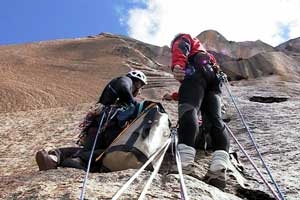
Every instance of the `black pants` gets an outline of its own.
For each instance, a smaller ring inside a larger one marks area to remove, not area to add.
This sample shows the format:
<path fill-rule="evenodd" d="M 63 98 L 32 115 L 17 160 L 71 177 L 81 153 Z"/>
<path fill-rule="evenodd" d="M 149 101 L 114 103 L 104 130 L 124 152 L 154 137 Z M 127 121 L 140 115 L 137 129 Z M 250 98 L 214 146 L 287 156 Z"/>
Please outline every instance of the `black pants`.
<path fill-rule="evenodd" d="M 212 126 L 210 133 L 211 134 L 213 149 L 216 150 L 224 150 L 228 152 L 230 144 L 228 134 L 224 126 L 224 123 L 221 117 L 221 100 L 219 94 L 214 90 L 215 86 L 210 81 L 210 83 L 205 79 L 201 73 L 195 73 L 185 78 L 182 83 L 179 90 L 179 104 L 178 108 L 179 122 L 178 134 L 179 138 L 179 143 L 183 143 L 189 146 L 195 146 L 195 139 L 199 132 L 198 115 L 201 112 L 206 115 Z"/>
<path fill-rule="evenodd" d="M 91 152 L 92 151 L 79 147 L 67 147 L 63 148 L 60 148 L 51 150 L 47 153 L 58 156 L 59 161 L 58 166 L 63 167 L 67 167 L 81 169 L 86 170 Z M 105 150 L 101 149 L 95 149 L 93 153 L 91 167 L 91 172 L 92 172 L 96 171 L 99 167 L 94 163 L 95 159 Z M 74 160 L 74 158 L 80 159 L 78 160 Z"/>

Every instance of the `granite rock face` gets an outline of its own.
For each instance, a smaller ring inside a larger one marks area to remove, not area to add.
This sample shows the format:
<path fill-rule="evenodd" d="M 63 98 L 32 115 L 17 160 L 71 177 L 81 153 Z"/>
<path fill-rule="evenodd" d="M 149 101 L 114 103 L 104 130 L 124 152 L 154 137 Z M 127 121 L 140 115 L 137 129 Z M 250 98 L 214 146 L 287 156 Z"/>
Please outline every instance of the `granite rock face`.
<path fill-rule="evenodd" d="M 95 103 L 103 87 L 111 78 L 127 72 L 130 69 L 143 69 L 149 77 L 149 83 L 139 98 L 160 101 L 163 94 L 176 91 L 179 85 L 173 78 L 168 67 L 170 55 L 168 47 L 158 47 L 125 37 L 106 33 L 74 40 L 61 40 L 0 47 L 0 139 L 0 199 L 79 199 L 85 171 L 65 168 L 40 172 L 33 157 L 39 149 L 60 147 L 75 146 L 78 132 L 77 126 L 85 115 L 89 107 Z M 232 81 L 222 87 L 228 116 L 231 120 L 228 125 L 267 181 L 271 182 L 244 127 L 228 93 L 228 88 L 251 131 L 258 148 L 278 185 L 288 200 L 299 199 L 299 188 L 300 167 L 299 160 L 300 104 L 299 61 L 297 57 L 297 48 L 287 48 L 285 44 L 275 48 L 261 42 L 246 42 L 248 47 L 244 44 L 229 42 L 217 32 L 198 35 L 200 40 L 210 39 L 205 42 L 208 49 L 217 55 L 224 70 Z M 232 151 L 236 151 L 245 169 L 243 176 L 234 167 L 228 179 L 228 185 L 224 192 L 204 183 L 201 178 L 206 173 L 211 157 L 198 150 L 196 160 L 196 173 L 199 178 L 184 176 L 185 181 L 190 199 L 273 199 L 272 194 L 249 161 L 232 138 Z M 112 195 L 134 174 L 134 169 L 110 173 L 91 173 L 88 178 L 86 199 L 111 199 Z M 159 172 L 146 195 L 147 199 L 180 199 L 180 188 L 178 176 L 165 174 L 173 161 L 172 154 L 167 154 Z M 151 172 L 145 170 L 123 195 L 120 199 L 137 199 Z M 167 111 L 174 127 L 177 117 L 177 102 L 162 101 L 163 105 Z M 226 54 L 222 53 L 221 42 L 223 42 L 230 53 Z M 247 190 L 240 187 L 240 182 L 248 183 Z M 237 48 L 244 56 L 239 58 Z M 298 40 L 289 41 L 296 45 Z"/>
<path fill-rule="evenodd" d="M 207 50 L 217 52 L 235 59 L 244 59 L 249 58 L 255 55 L 260 53 L 274 51 L 275 49 L 271 46 L 259 40 L 255 41 L 245 41 L 241 42 L 229 41 L 223 36 L 218 32 L 213 30 L 208 30 L 199 34 L 197 37 L 203 44 L 207 49 Z"/>
<path fill-rule="evenodd" d="M 287 80 L 293 79 L 299 75 L 299 38 L 294 39 L 282 44 L 277 47 L 273 47 L 261 41 L 251 41 L 239 42 L 229 41 L 217 31 L 209 30 L 201 33 L 197 37 L 211 53 L 213 53 L 216 57 L 223 70 L 230 76 L 231 80 L 251 79 L 263 76 L 276 75 L 287 76 Z"/>

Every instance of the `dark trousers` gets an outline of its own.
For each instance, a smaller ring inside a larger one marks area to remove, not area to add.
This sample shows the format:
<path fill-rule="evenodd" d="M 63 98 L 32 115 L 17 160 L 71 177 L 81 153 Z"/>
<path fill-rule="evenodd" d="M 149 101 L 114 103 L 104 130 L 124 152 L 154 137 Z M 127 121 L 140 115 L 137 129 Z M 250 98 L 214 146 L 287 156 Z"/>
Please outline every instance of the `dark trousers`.
<path fill-rule="evenodd" d="M 195 139 L 199 132 L 198 116 L 200 112 L 206 115 L 207 118 L 212 125 L 211 131 L 210 132 L 212 140 L 213 150 L 224 150 L 228 152 L 230 144 L 228 134 L 224 127 L 224 123 L 221 117 L 221 101 L 220 96 L 217 91 L 214 90 L 213 84 L 208 82 L 201 73 L 194 73 L 184 79 L 180 87 L 179 92 L 179 108 L 178 106 L 179 124 L 178 133 L 179 139 L 179 143 L 183 143 L 189 146 L 195 147 Z"/>
<path fill-rule="evenodd" d="M 47 153 L 57 156 L 59 161 L 58 166 L 63 167 L 67 167 L 81 169 L 86 170 L 89 159 L 91 152 L 92 151 L 79 147 L 66 147 L 64 148 L 60 148 L 51 150 Z M 103 151 L 103 149 L 95 149 L 93 153 L 91 166 L 91 172 L 98 170 L 92 168 L 97 168 L 97 165 L 96 167 L 94 161 Z"/>

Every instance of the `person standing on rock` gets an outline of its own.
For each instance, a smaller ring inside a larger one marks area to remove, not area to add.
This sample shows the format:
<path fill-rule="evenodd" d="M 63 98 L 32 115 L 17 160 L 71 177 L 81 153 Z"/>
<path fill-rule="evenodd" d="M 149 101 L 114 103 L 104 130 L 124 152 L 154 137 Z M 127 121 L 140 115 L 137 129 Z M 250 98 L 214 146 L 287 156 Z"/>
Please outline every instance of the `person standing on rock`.
<path fill-rule="evenodd" d="M 98 104 L 100 103 L 104 106 L 118 105 L 124 107 L 124 109 L 117 117 L 119 123 L 109 130 L 111 131 L 105 139 L 99 137 L 96 144 L 96 149 L 104 149 L 108 147 L 121 130 L 125 127 L 125 123 L 136 115 L 136 109 L 138 106 L 135 97 L 139 94 L 142 87 L 147 84 L 147 78 L 143 72 L 139 70 L 132 70 L 125 75 L 112 79 L 105 87 L 97 103 Z M 53 149 L 49 151 L 43 149 L 37 152 L 35 157 L 40 171 L 55 169 L 59 166 L 62 167 L 69 167 L 81 169 L 86 169 L 87 164 L 95 138 L 99 126 L 90 117 L 87 121 L 91 124 L 85 124 L 86 128 L 86 135 L 79 140 L 79 145 L 82 147 L 70 147 Z M 97 157 L 97 152 L 95 151 L 93 155 Z"/>
<path fill-rule="evenodd" d="M 212 124 L 212 128 L 210 132 L 214 151 L 208 172 L 204 177 L 204 181 L 223 190 L 226 185 L 226 172 L 229 160 L 229 154 L 228 154 L 230 143 L 228 135 L 221 117 L 221 101 L 220 96 L 221 92 L 218 74 L 221 70 L 215 58 L 212 54 L 208 53 L 198 39 L 190 37 L 191 35 L 182 33 L 176 36 L 171 43 L 172 63 L 171 68 L 175 79 L 181 83 L 178 93 L 178 121 L 178 135 L 179 139 L 178 146 L 183 173 L 188 174 L 193 173 L 194 161 L 196 153 L 195 144 L 195 139 L 199 131 L 198 124 L 198 115 L 200 112 L 204 113 Z"/>

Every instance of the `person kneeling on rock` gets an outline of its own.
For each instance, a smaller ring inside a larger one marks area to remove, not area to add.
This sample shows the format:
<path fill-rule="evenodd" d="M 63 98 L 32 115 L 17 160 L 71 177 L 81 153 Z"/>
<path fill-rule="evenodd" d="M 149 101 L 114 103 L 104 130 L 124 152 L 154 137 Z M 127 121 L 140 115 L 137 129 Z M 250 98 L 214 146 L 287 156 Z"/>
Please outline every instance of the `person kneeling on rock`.
<path fill-rule="evenodd" d="M 142 87 L 147 84 L 147 78 L 143 72 L 138 70 L 134 70 L 127 73 L 126 75 L 112 79 L 105 87 L 95 107 L 91 109 L 80 126 L 82 131 L 81 132 L 80 137 L 77 143 L 79 147 L 70 147 L 53 149 L 48 151 L 43 149 L 37 152 L 35 157 L 40 171 L 54 169 L 58 167 L 71 167 L 86 170 L 90 154 L 99 128 L 101 112 L 105 112 L 112 117 L 104 124 L 105 128 L 101 127 L 101 133 L 96 141 L 95 152 L 94 150 L 92 161 L 102 153 L 126 126 L 128 122 L 134 119 L 138 113 L 139 103 L 134 98 L 139 94 Z"/>

